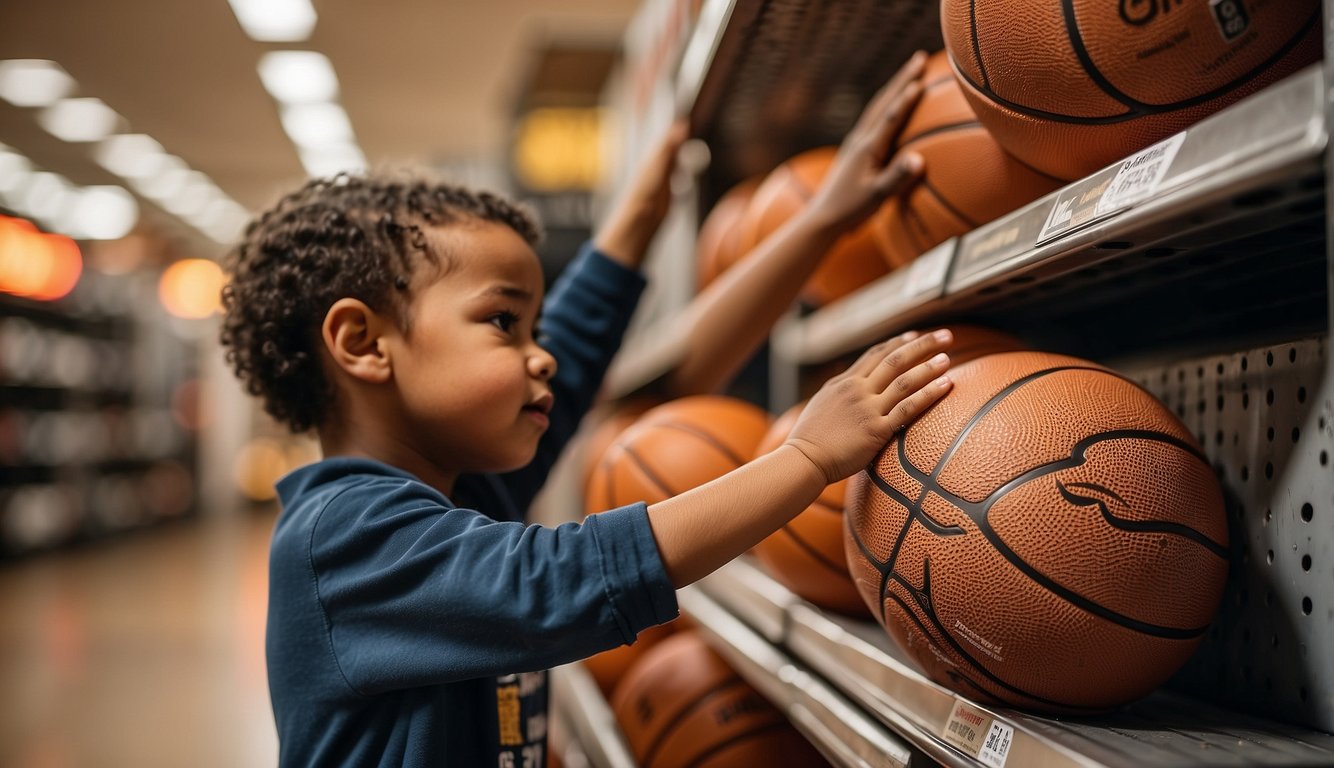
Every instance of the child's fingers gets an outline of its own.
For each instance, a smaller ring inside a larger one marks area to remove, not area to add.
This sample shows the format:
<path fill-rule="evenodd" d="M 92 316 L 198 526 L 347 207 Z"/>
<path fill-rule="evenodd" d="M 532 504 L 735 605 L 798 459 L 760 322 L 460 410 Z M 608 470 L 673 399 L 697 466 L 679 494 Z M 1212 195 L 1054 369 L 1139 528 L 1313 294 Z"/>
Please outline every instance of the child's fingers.
<path fill-rule="evenodd" d="M 901 192 L 917 180 L 921 175 L 924 166 L 924 162 L 921 156 L 913 152 L 905 152 L 898 157 L 887 168 L 880 173 L 876 181 L 876 187 L 878 192 L 886 197 Z"/>
<path fill-rule="evenodd" d="M 873 123 L 870 143 L 877 157 L 883 159 L 887 157 L 893 144 L 923 93 L 923 88 L 919 82 L 913 81 L 892 101 L 886 112 Z"/>
<path fill-rule="evenodd" d="M 953 338 L 951 332 L 946 329 L 941 329 L 930 334 L 921 336 L 889 352 L 868 374 L 869 384 L 877 392 L 886 390 L 907 372 L 948 347 Z M 936 370 L 936 376 L 942 371 Z"/>
<path fill-rule="evenodd" d="M 885 404 L 897 400 L 888 410 L 887 419 L 894 433 L 902 430 L 948 392 L 952 386 L 952 382 L 948 375 L 942 375 L 940 367 L 925 363 L 915 367 L 900 379 L 907 379 L 910 383 L 905 387 L 910 394 L 904 396 L 900 389 L 900 384 L 898 380 L 881 396 L 887 399 Z"/>
<path fill-rule="evenodd" d="M 856 125 L 856 129 L 875 128 L 887 118 L 894 102 L 910 84 L 915 83 L 923 74 L 927 56 L 924 51 L 917 51 L 899 70 L 872 98 Z"/>
<path fill-rule="evenodd" d="M 918 338 L 920 334 L 916 331 L 911 330 L 878 343 L 867 349 L 847 370 L 847 374 L 854 375 L 869 376 L 889 356 L 897 349 Z"/>

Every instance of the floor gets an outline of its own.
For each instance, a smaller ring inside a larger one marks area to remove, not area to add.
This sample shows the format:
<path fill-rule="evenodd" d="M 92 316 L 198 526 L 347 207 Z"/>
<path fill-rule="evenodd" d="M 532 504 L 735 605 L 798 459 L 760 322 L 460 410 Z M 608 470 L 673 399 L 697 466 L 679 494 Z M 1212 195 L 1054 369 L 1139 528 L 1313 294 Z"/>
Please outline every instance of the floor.
<path fill-rule="evenodd" d="M 266 545 L 274 514 L 264 511 L 237 513 L 218 520 L 198 519 L 125 535 L 78 548 L 0 564 L 0 766 L 11 768 L 193 767 L 200 768 L 275 765 L 277 750 L 265 677 L 263 638 L 267 593 Z"/>

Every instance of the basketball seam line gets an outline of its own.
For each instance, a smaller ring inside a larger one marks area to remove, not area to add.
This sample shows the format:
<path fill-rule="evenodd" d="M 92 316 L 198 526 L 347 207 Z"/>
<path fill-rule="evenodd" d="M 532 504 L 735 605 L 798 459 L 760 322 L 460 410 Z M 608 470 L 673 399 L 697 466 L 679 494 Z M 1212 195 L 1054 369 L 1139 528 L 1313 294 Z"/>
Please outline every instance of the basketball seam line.
<path fill-rule="evenodd" d="M 683 768 L 694 768 L 703 764 L 710 758 L 718 753 L 735 745 L 763 733 L 776 730 L 785 730 L 790 727 L 789 723 L 782 717 L 779 711 L 780 718 L 776 720 L 751 728 L 711 747 L 696 757 L 697 758 Z"/>
<path fill-rule="evenodd" d="M 819 564 L 837 575 L 847 576 L 846 569 L 841 567 L 815 548 L 812 544 L 799 534 L 791 530 L 788 526 L 784 526 L 781 530 L 796 543 L 798 547 L 804 551 Z"/>
<path fill-rule="evenodd" d="M 698 437 L 716 448 L 737 467 L 743 464 L 747 461 L 736 454 L 725 444 L 709 433 L 695 428 L 692 426 L 675 422 L 664 422 L 656 425 L 662 428 L 676 429 Z"/>
<path fill-rule="evenodd" d="M 690 714 L 698 709 L 710 698 L 721 695 L 731 689 L 745 685 L 744 681 L 737 676 L 735 671 L 729 669 L 733 676 L 716 684 L 703 692 L 694 700 L 688 703 L 673 714 L 659 729 L 649 747 L 645 752 L 642 763 L 648 767 L 652 764 L 667 735 L 673 730 Z"/>
<path fill-rule="evenodd" d="M 623 451 L 630 457 L 636 467 L 653 483 L 658 486 L 659 490 L 665 493 L 668 499 L 678 494 L 671 487 L 650 468 L 643 458 L 636 453 L 630 446 L 622 446 Z"/>

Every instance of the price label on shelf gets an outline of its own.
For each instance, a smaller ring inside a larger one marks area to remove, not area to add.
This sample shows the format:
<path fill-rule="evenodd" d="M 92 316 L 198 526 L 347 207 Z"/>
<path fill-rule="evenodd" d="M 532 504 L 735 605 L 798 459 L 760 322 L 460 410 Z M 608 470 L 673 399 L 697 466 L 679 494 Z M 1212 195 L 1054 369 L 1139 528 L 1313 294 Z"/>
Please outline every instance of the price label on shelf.
<path fill-rule="evenodd" d="M 1097 203 L 1096 212 L 1099 216 L 1121 210 L 1151 196 L 1158 190 L 1185 138 L 1186 133 L 1182 132 L 1137 153 L 1124 161 Z"/>
<path fill-rule="evenodd" d="M 993 768 L 1004 768 L 1013 739 L 1013 728 L 982 711 L 962 701 L 956 701 L 954 708 L 941 733 L 943 740 L 968 755 Z"/>

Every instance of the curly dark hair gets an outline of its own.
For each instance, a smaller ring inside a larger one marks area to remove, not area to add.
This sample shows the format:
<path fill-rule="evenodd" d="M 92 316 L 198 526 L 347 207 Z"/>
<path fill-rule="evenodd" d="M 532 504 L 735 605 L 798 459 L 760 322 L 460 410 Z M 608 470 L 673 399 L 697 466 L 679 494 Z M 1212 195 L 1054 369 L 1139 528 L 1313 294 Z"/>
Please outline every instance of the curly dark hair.
<path fill-rule="evenodd" d="M 417 175 L 343 175 L 310 181 L 249 223 L 240 243 L 227 255 L 230 280 L 221 293 L 225 314 L 220 333 L 228 361 L 250 394 L 261 397 L 266 412 L 298 434 L 318 427 L 325 421 L 335 392 L 321 369 L 320 328 L 330 306 L 340 298 L 353 297 L 390 316 L 403 327 L 411 277 L 424 261 L 447 268 L 447 256 L 428 247 L 424 227 L 480 220 L 505 224 L 534 246 L 542 235 L 533 217 L 523 208 L 495 194 L 445 184 Z"/>

